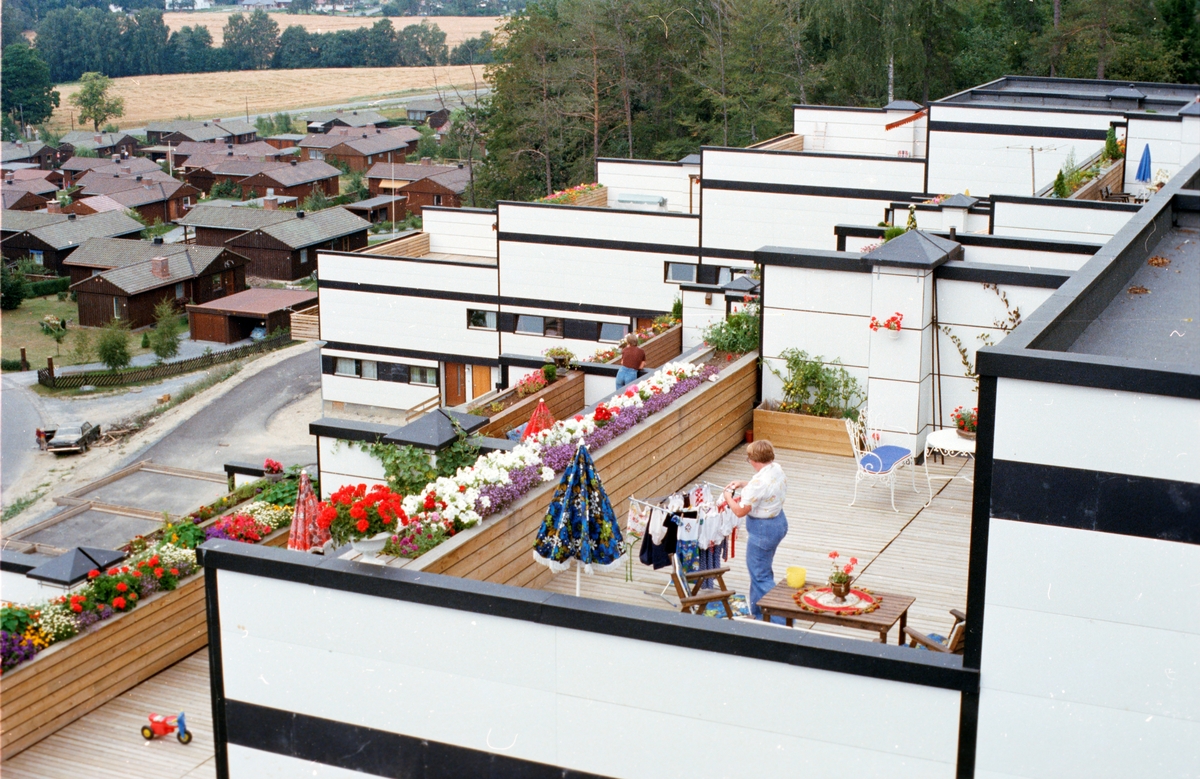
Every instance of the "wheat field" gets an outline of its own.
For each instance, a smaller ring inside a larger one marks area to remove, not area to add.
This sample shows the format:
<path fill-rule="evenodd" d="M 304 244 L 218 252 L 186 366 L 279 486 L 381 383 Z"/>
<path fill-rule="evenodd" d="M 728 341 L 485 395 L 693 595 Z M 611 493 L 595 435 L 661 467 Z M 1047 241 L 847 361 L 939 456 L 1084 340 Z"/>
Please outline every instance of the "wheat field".
<path fill-rule="evenodd" d="M 384 17 L 377 16 L 357 17 L 311 14 L 296 14 L 270 13 L 271 18 L 278 24 L 280 32 L 292 25 L 300 25 L 310 32 L 334 32 L 340 30 L 371 26 Z M 429 21 L 437 25 L 447 36 L 447 45 L 451 48 L 469 38 L 478 37 L 483 31 L 493 31 L 502 20 L 497 17 L 428 17 Z M 184 26 L 205 26 L 212 36 L 214 46 L 221 45 L 228 16 L 237 12 L 231 6 L 229 11 L 213 12 L 168 12 L 163 15 L 164 22 L 172 32 Z M 396 29 L 422 22 L 422 17 L 395 17 L 390 20 Z"/>

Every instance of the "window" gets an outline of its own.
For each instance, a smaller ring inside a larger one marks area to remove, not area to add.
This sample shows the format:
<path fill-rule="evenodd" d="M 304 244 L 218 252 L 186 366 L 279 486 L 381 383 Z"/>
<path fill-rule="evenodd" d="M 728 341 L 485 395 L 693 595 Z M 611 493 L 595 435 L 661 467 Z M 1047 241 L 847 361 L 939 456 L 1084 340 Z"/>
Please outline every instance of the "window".
<path fill-rule="evenodd" d="M 119 298 L 113 296 L 113 319 L 120 319 L 120 307 Z"/>
<path fill-rule="evenodd" d="M 44 265 L 43 252 L 38 250 L 30 250 L 29 255 L 34 262 L 39 265 Z"/>
<path fill-rule="evenodd" d="M 301 264 L 306 264 L 308 260 L 307 248 L 302 248 L 300 251 L 300 260 Z"/>
<path fill-rule="evenodd" d="M 321 151 L 315 149 L 310 151 L 310 159 L 319 160 L 324 160 L 324 153 Z"/>
<path fill-rule="evenodd" d="M 358 376 L 358 368 L 357 361 L 351 358 L 347 358 L 337 357 L 335 363 L 335 375 L 342 376 Z"/>
<path fill-rule="evenodd" d="M 438 206 L 442 206 L 442 195 L 433 195 L 433 205 Z"/>
<path fill-rule="evenodd" d="M 516 328 L 515 333 L 528 334 L 541 336 L 544 332 L 544 318 L 539 316 L 519 315 L 517 318 Z"/>
<path fill-rule="evenodd" d="M 185 208 L 191 206 L 191 200 L 190 196 L 185 196 L 183 199 L 183 204 Z"/>
<path fill-rule="evenodd" d="M 212 275 L 212 286 L 214 290 L 223 288 L 223 282 L 222 275 L 219 273 Z"/>
<path fill-rule="evenodd" d="M 564 338 L 563 320 L 558 318 L 544 318 L 545 325 L 543 335 L 547 337 Z"/>
<path fill-rule="evenodd" d="M 175 295 L 176 299 L 182 299 L 184 296 L 184 284 L 181 282 L 175 284 Z"/>
<path fill-rule="evenodd" d="M 601 323 L 599 341 L 618 342 L 629 332 L 629 326 L 625 324 L 607 323 Z"/>
<path fill-rule="evenodd" d="M 695 282 L 696 276 L 696 266 L 691 264 L 679 263 L 667 263 L 667 270 L 666 279 L 668 282 L 683 283 L 691 283 Z"/>
<path fill-rule="evenodd" d="M 377 363 L 374 361 L 364 360 L 360 362 L 361 378 L 373 380 L 377 380 Z"/>
<path fill-rule="evenodd" d="M 367 159 L 367 164 L 369 165 L 373 164 L 372 156 L 368 154 Z"/>
<path fill-rule="evenodd" d="M 414 384 L 438 387 L 438 369 L 433 367 L 424 367 L 414 366 L 409 369 L 410 383 Z"/>
<path fill-rule="evenodd" d="M 476 329 L 496 330 L 497 326 L 497 313 L 492 311 L 476 310 L 468 310 L 468 327 Z"/>

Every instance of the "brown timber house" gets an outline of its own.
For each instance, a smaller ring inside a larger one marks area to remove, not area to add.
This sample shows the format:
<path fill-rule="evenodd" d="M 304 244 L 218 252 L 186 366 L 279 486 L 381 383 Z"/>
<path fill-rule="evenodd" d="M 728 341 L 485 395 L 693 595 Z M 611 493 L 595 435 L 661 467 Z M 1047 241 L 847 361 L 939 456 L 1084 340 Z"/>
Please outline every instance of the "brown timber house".
<path fill-rule="evenodd" d="M 249 258 L 248 272 L 250 276 L 282 280 L 294 280 L 308 275 L 316 271 L 316 252 L 320 249 L 343 251 L 355 251 L 367 247 L 370 223 L 342 208 L 332 208 L 309 214 L 297 210 L 292 219 L 271 224 L 245 232 L 227 241 L 226 245 L 236 252 Z"/>

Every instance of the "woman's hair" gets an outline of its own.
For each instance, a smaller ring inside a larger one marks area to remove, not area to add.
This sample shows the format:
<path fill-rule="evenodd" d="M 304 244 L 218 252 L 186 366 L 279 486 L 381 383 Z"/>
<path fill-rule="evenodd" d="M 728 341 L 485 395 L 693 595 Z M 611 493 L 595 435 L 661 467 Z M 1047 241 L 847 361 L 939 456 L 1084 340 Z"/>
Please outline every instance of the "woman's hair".
<path fill-rule="evenodd" d="M 623 344 L 626 346 L 637 346 L 637 336 L 631 333 L 626 335 L 623 339 Z"/>
<path fill-rule="evenodd" d="M 747 455 L 752 461 L 764 464 L 771 463 L 775 458 L 775 454 L 773 446 L 769 440 L 755 440 L 747 446 Z"/>

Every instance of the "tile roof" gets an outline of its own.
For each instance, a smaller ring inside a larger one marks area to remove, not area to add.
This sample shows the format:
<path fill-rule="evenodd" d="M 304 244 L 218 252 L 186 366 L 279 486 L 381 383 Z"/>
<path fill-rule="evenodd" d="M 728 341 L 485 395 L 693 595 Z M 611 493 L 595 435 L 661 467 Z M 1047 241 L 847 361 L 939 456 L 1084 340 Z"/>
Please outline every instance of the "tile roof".
<path fill-rule="evenodd" d="M 13 211 L 4 213 L 0 224 L 0 228 L 6 233 L 17 233 L 69 220 L 66 214 L 53 214 L 28 211 Z"/>
<path fill-rule="evenodd" d="M 408 132 L 391 132 L 365 133 L 355 136 L 345 136 L 343 142 L 337 145 L 347 147 L 362 155 L 373 155 L 406 148 L 409 143 L 419 140 L 421 134 L 410 128 L 400 128 Z"/>
<path fill-rule="evenodd" d="M 285 162 L 242 159 L 227 157 L 214 157 L 211 161 L 205 160 L 203 165 L 193 167 L 189 173 L 202 169 L 214 175 L 247 177 L 290 165 Z"/>
<path fill-rule="evenodd" d="M 113 163 L 111 159 L 106 157 L 86 157 L 72 156 L 60 165 L 60 170 L 74 172 L 91 170 L 120 163 Z"/>
<path fill-rule="evenodd" d="M 338 134 L 330 133 L 326 134 L 318 133 L 314 133 L 308 135 L 297 144 L 299 148 L 326 149 L 338 145 L 347 139 L 347 135 L 339 133 Z"/>
<path fill-rule="evenodd" d="M 178 180 L 159 170 L 152 170 L 139 173 L 120 173 L 115 175 L 102 171 L 93 170 L 84 175 L 76 183 L 81 186 L 81 195 L 111 194 L 116 192 L 139 188 L 151 183 L 180 184 Z"/>
<path fill-rule="evenodd" d="M 257 126 L 241 119 L 231 119 L 229 120 L 217 120 L 216 124 L 223 129 L 234 135 L 238 135 L 257 134 Z"/>
<path fill-rule="evenodd" d="M 410 163 L 400 163 L 394 164 L 386 162 L 376 162 L 368 171 L 366 175 L 367 178 L 413 181 L 442 173 L 446 173 L 456 169 L 451 166 L 425 165 Z"/>
<path fill-rule="evenodd" d="M 262 232 L 292 248 L 297 249 L 328 241 L 370 228 L 369 222 L 340 207 L 335 207 L 309 214 L 304 217 L 273 224 L 260 228 Z"/>
<path fill-rule="evenodd" d="M 294 163 L 286 163 L 262 173 L 269 180 L 274 181 L 282 187 L 289 187 L 340 176 L 340 170 L 324 162 L 315 160 Z"/>
<path fill-rule="evenodd" d="M 436 174 L 427 178 L 454 192 L 460 194 L 466 190 L 471 181 L 471 170 L 468 166 L 461 168 L 454 168 L 447 172 Z"/>
<path fill-rule="evenodd" d="M 394 202 L 399 202 L 408 199 L 404 196 L 381 195 L 372 198 L 345 205 L 344 207 L 352 211 L 363 210 L 369 210 L 389 205 Z"/>
<path fill-rule="evenodd" d="M 170 285 L 195 277 L 227 250 L 223 247 L 216 247 L 193 245 L 186 245 L 185 251 L 169 255 L 159 252 L 151 257 L 168 257 L 166 278 L 155 275 L 152 271 L 153 259 L 148 259 L 106 271 L 90 278 L 102 278 L 131 295 Z M 85 284 L 91 279 L 87 279 L 71 286 Z M 168 245 L 164 244 L 154 248 L 161 249 Z"/>
<path fill-rule="evenodd" d="M 357 111 L 329 111 L 313 112 L 301 118 L 308 124 L 317 123 L 324 123 L 338 120 L 349 126 L 360 127 L 370 124 L 385 124 L 390 120 L 373 110 L 359 110 Z"/>
<path fill-rule="evenodd" d="M 147 261 L 154 257 L 163 256 L 174 256 L 197 246 L 192 244 L 156 244 L 150 241 L 102 237 L 88 239 L 64 261 L 65 265 L 111 269 Z"/>
<path fill-rule="evenodd" d="M 0 144 L 0 161 L 7 162 L 32 158 L 47 145 L 39 141 L 33 141 L 20 144 L 5 141 Z"/>
<path fill-rule="evenodd" d="M 295 219 L 295 212 L 262 209 L 218 207 L 201 204 L 193 208 L 183 217 L 177 220 L 175 224 L 197 227 L 245 231 L 258 229 L 274 223 Z"/>
<path fill-rule="evenodd" d="M 98 213 L 112 211 L 126 211 L 126 206 L 110 197 L 106 195 L 96 195 L 77 200 L 73 206 L 86 206 L 93 213 Z M 72 211 L 78 214 L 78 211 Z"/>
<path fill-rule="evenodd" d="M 15 180 L 10 183 L 5 181 L 2 185 L 3 189 L 8 190 L 27 192 L 32 192 L 39 195 L 51 195 L 59 190 L 58 185 L 45 179 L 26 179 L 24 180 Z"/>
<path fill-rule="evenodd" d="M 70 170 L 84 170 L 104 175 L 125 174 L 124 168 L 129 168 L 129 175 L 143 174 L 149 172 L 153 172 L 164 175 L 158 163 L 143 157 L 132 157 L 123 159 L 119 162 L 113 162 L 109 159 L 103 158 L 94 159 L 73 157 L 68 162 L 78 160 L 100 163 L 92 165 L 74 167 Z M 66 163 L 62 167 L 66 170 Z"/>
<path fill-rule="evenodd" d="M 179 133 L 195 142 L 207 142 L 219 140 L 234 135 L 244 135 L 258 132 L 256 126 L 239 119 L 222 120 L 218 119 L 209 121 L 201 120 L 178 120 L 149 123 L 146 127 L 147 131 L 167 135 Z"/>
<path fill-rule="evenodd" d="M 168 182 L 155 181 L 157 182 L 144 183 L 139 187 L 108 193 L 107 197 L 129 208 L 134 208 L 140 206 L 163 201 L 186 194 L 179 191 L 185 187 L 189 187 L 189 192 L 196 192 L 195 188 L 178 181 Z"/>
<path fill-rule="evenodd" d="M 129 134 L 121 132 L 115 133 L 96 133 L 88 131 L 72 131 L 63 135 L 60 141 L 60 145 L 70 145 L 74 148 L 85 148 L 93 150 L 100 148 L 109 147 L 130 141 L 137 142 Z M 100 142 L 96 141 L 96 135 L 100 135 Z"/>
<path fill-rule="evenodd" d="M 10 174 L 14 181 L 49 180 L 52 176 L 61 179 L 61 175 L 57 171 L 51 170 L 46 170 L 36 167 L 12 170 L 6 173 L 6 177 Z"/>
<path fill-rule="evenodd" d="M 140 233 L 144 226 L 123 212 L 106 212 L 87 216 L 81 216 L 52 224 L 27 230 L 29 234 L 57 249 L 61 249 L 79 245 L 93 237 L 113 237 Z"/>
<path fill-rule="evenodd" d="M 0 190 L 0 204 L 4 210 L 3 223 L 3 229 L 7 232 L 11 214 L 20 213 L 30 213 L 27 212 L 9 210 L 20 204 L 19 203 L 22 198 L 33 198 L 28 202 L 35 203 L 39 200 L 44 200 L 40 195 L 24 190 L 6 187 Z"/>

